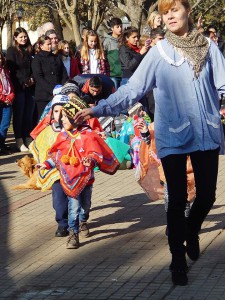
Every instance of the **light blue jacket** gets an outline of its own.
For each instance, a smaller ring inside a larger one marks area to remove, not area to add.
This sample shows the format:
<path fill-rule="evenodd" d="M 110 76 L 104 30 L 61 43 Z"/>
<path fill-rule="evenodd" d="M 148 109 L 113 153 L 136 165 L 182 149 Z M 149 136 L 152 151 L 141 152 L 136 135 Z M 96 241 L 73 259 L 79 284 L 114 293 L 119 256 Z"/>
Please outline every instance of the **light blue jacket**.
<path fill-rule="evenodd" d="M 146 94 L 149 90 L 154 89 L 155 105 L 155 134 L 157 153 L 160 159 L 170 154 L 175 154 L 188 153 L 199 150 L 203 151 L 213 149 L 224 146 L 223 134 L 219 111 L 219 99 L 221 94 L 225 93 L 225 60 L 218 48 L 214 43 L 210 43 L 208 56 L 205 64 L 197 79 L 194 75 L 193 69 L 189 62 L 179 54 L 166 39 L 157 43 L 157 45 L 150 50 L 126 85 L 122 86 L 106 100 L 101 100 L 97 106 L 92 109 L 96 117 L 102 116 L 117 115 L 123 110 L 131 106 Z"/>

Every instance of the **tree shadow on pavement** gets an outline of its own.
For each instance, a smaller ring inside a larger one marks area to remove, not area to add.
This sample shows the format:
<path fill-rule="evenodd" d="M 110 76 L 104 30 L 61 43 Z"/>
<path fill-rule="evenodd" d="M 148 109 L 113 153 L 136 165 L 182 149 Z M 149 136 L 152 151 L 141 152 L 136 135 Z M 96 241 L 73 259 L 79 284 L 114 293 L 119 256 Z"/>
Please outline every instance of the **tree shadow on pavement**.
<path fill-rule="evenodd" d="M 161 201 L 154 202 L 150 202 L 146 195 L 143 193 L 141 194 L 132 195 L 120 198 L 112 198 L 110 204 L 104 205 L 98 207 L 94 207 L 91 213 L 98 210 L 103 212 L 101 216 L 92 218 L 90 223 L 92 240 L 90 241 L 86 241 L 85 244 L 104 239 L 108 239 L 112 237 L 138 232 L 146 229 L 153 228 L 160 226 L 166 226 L 166 215 L 165 211 L 164 206 Z M 113 224 L 117 224 L 120 223 L 121 228 L 113 228 Z M 109 213 L 110 210 L 114 212 L 110 214 L 107 214 L 107 209 Z M 100 236 L 103 234 L 105 234 L 104 236 Z M 107 225 L 109 227 L 107 230 Z M 97 235 L 100 235 L 98 238 Z"/>

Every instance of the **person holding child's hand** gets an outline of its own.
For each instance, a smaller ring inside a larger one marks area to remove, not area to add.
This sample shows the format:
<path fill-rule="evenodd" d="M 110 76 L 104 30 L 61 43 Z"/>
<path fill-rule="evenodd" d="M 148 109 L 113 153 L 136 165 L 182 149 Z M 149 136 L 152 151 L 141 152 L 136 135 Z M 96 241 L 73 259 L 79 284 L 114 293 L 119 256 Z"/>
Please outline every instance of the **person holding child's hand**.
<path fill-rule="evenodd" d="M 128 82 L 107 98 L 100 101 L 96 106 L 77 115 L 75 119 L 93 116 L 97 117 L 117 115 L 134 104 L 153 88 L 155 101 L 154 128 L 154 133 L 157 157 L 161 160 L 167 184 L 169 196 L 167 215 L 169 249 L 171 253 L 171 263 L 170 268 L 173 285 L 188 285 L 188 267 L 186 255 L 195 262 L 200 256 L 199 234 L 203 223 L 216 199 L 216 190 L 218 173 L 219 155 L 224 153 L 224 136 L 219 111 L 220 96 L 225 93 L 225 60 L 217 46 L 206 38 L 195 28 L 190 15 L 191 7 L 189 0 L 180 0 L 174 1 L 158 0 L 158 8 L 167 29 L 164 40 L 159 41 L 146 55 Z M 189 216 L 185 219 L 185 213 L 187 198 L 187 175 L 186 168 L 188 155 L 190 157 L 194 173 L 196 189 L 196 198 L 191 208 Z"/>

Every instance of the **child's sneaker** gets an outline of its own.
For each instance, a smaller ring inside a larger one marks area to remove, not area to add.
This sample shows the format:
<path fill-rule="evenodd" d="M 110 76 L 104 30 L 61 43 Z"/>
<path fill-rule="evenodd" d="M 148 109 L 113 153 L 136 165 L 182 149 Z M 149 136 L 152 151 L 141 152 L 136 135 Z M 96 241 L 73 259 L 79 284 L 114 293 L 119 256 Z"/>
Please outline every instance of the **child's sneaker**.
<path fill-rule="evenodd" d="M 80 222 L 80 233 L 82 236 L 83 237 L 89 237 L 90 235 L 89 229 L 87 223 L 88 222 Z"/>
<path fill-rule="evenodd" d="M 69 235 L 66 246 L 67 249 L 75 249 L 79 248 L 80 244 L 79 243 L 79 235 L 72 230 L 70 230 L 69 233 Z"/>

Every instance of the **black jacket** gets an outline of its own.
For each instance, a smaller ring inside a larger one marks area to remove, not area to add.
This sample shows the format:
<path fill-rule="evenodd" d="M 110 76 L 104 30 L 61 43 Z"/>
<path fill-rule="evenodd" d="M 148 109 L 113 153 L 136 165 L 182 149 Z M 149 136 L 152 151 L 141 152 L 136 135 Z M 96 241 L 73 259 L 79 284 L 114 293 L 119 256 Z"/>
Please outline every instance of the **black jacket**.
<path fill-rule="evenodd" d="M 140 53 L 136 52 L 132 49 L 129 47 L 125 45 L 121 45 L 119 49 L 119 56 L 121 63 L 122 74 L 122 78 L 130 78 L 133 74 L 139 65 L 141 61 L 145 55 L 141 55 Z"/>
<path fill-rule="evenodd" d="M 32 74 L 31 66 L 32 56 L 31 54 L 24 52 L 20 52 L 14 47 L 9 47 L 7 50 L 6 58 L 7 62 L 7 65 L 10 71 L 10 74 L 11 78 L 15 91 L 15 92 L 23 90 L 23 85 L 28 82 L 28 81 Z"/>
<path fill-rule="evenodd" d="M 45 51 L 41 51 L 37 54 L 36 54 L 32 62 L 32 69 L 34 78 L 36 83 L 35 90 L 35 101 L 50 101 L 52 96 L 54 87 L 58 84 L 64 84 L 68 78 L 67 72 L 62 61 L 59 57 L 55 55 L 51 52 Z"/>

